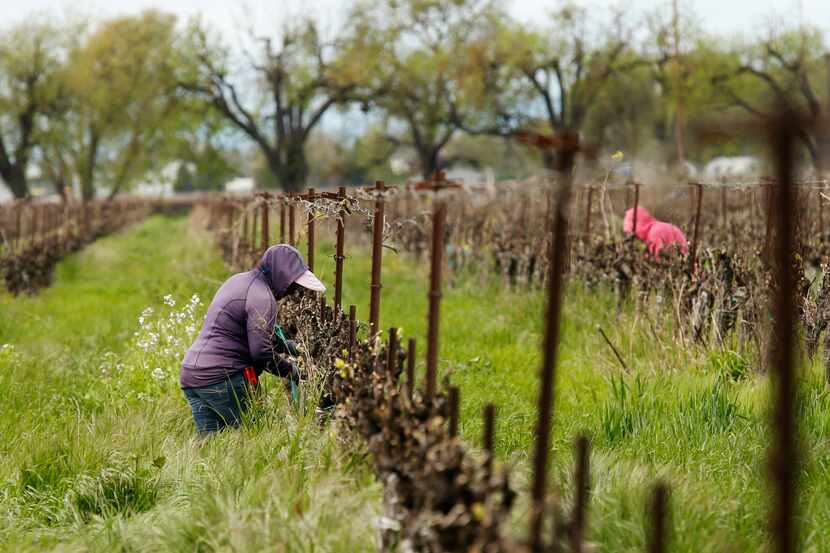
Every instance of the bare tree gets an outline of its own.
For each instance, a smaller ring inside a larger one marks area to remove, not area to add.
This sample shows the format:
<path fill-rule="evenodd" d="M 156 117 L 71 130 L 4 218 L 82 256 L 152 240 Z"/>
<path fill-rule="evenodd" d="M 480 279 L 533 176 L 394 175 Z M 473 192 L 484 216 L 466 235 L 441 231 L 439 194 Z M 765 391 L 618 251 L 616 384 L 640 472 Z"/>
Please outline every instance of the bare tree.
<path fill-rule="evenodd" d="M 195 72 L 180 79 L 180 86 L 204 99 L 256 144 L 266 158 L 269 168 L 285 191 L 302 190 L 309 172 L 305 146 L 311 132 L 332 107 L 350 100 L 358 85 L 353 64 L 358 60 L 343 60 L 336 44 L 323 41 L 314 22 L 309 20 L 293 28 L 286 28 L 279 39 L 261 38 L 256 52 L 246 52 L 247 69 L 255 74 L 258 85 L 256 92 L 240 90 L 230 77 L 229 57 L 200 25 L 191 27 L 195 59 Z"/>
<path fill-rule="evenodd" d="M 815 168 L 820 169 L 827 167 L 830 151 L 830 130 L 826 124 L 819 124 L 830 116 L 830 54 L 823 42 L 823 34 L 815 28 L 803 27 L 798 29 L 780 33 L 771 32 L 768 37 L 735 56 L 737 61 L 736 67 L 715 77 L 713 81 L 732 104 L 757 117 L 766 118 L 770 115 L 764 106 L 769 105 L 771 101 L 795 113 L 805 113 L 818 124 L 810 126 L 799 126 L 798 138 L 808 153 Z M 822 89 L 828 97 L 822 99 Z"/>
<path fill-rule="evenodd" d="M 486 88 L 489 92 L 487 111 L 490 115 L 479 120 L 477 126 L 463 125 L 468 132 L 507 136 L 516 134 L 519 129 L 554 132 L 581 132 L 591 111 L 599 101 L 601 93 L 619 73 L 649 63 L 630 48 L 630 29 L 621 13 L 614 13 L 609 28 L 604 27 L 584 9 L 571 3 L 562 3 L 553 14 L 549 30 L 530 30 L 515 24 L 503 25 L 493 40 L 495 47 L 491 49 L 484 76 Z M 546 166 L 553 167 L 555 153 L 551 150 L 542 150 Z"/>

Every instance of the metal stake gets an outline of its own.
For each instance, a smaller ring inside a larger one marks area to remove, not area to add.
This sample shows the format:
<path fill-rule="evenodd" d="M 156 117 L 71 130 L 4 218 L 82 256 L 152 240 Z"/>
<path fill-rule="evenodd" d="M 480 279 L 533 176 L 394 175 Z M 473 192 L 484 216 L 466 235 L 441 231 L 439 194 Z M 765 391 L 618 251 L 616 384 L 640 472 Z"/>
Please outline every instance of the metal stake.
<path fill-rule="evenodd" d="M 590 485 L 590 471 L 589 466 L 590 444 L 586 436 L 581 435 L 577 438 L 576 445 L 575 499 L 573 506 L 570 531 L 571 549 L 572 553 L 582 553 L 584 540 L 586 534 L 588 498 Z"/>
<path fill-rule="evenodd" d="M 295 236 L 295 206 L 293 202 L 293 198 L 289 197 L 288 213 L 289 239 L 289 244 L 292 246 L 296 246 Z"/>
<path fill-rule="evenodd" d="M 701 184 L 697 182 L 697 200 L 693 232 L 693 237 L 690 254 L 689 267 L 689 272 L 691 275 L 694 271 L 696 262 L 696 253 L 698 242 L 702 200 L 703 192 L 703 188 Z"/>
<path fill-rule="evenodd" d="M 491 403 L 487 403 L 483 410 L 483 446 L 485 453 L 485 468 L 487 480 L 490 480 L 492 473 L 492 467 L 494 452 L 495 413 L 495 405 Z"/>
<path fill-rule="evenodd" d="M 353 360 L 356 344 L 356 305 L 349 305 L 349 361 Z"/>
<path fill-rule="evenodd" d="M 314 269 L 315 230 L 315 226 L 313 209 L 307 213 L 307 259 L 309 270 L 313 271 Z M 315 197 L 314 189 L 310 188 L 308 191 L 308 200 L 312 203 Z"/>
<path fill-rule="evenodd" d="M 439 343 L 440 308 L 442 281 L 442 262 L 444 230 L 446 215 L 446 205 L 438 200 L 433 207 L 432 251 L 429 302 L 426 384 L 426 397 L 431 400 L 435 394 Z"/>
<path fill-rule="evenodd" d="M 532 488 L 532 506 L 530 516 L 530 543 L 532 551 L 537 552 L 543 550 L 542 529 L 543 517 L 545 510 L 545 495 L 550 443 L 551 419 L 553 414 L 555 374 L 560 328 L 560 314 L 564 281 L 563 270 L 565 262 L 566 243 L 568 227 L 567 210 L 571 188 L 571 175 L 576 149 L 560 151 L 557 157 L 560 167 L 560 183 L 553 224 L 553 236 L 551 241 L 550 266 L 547 295 L 548 303 L 540 391 L 537 410 L 538 414 L 535 436 L 534 466 Z M 639 189 L 635 188 L 635 197 Z"/>
<path fill-rule="evenodd" d="M 668 492 L 668 488 L 666 484 L 658 482 L 653 491 L 650 508 L 651 522 L 651 526 L 648 541 L 647 551 L 650 553 L 665 553 L 667 546 Z"/>
<path fill-rule="evenodd" d="M 454 439 L 458 434 L 459 414 L 459 389 L 455 386 L 450 386 L 448 392 L 449 422 L 449 436 Z"/>
<path fill-rule="evenodd" d="M 345 209 L 341 209 L 337 221 L 336 247 L 335 264 L 335 284 L 334 297 L 335 309 L 338 314 L 341 310 L 342 298 L 342 285 L 344 257 L 345 227 L 345 220 L 346 214 Z M 338 191 L 338 195 L 341 201 L 345 201 L 346 195 L 346 191 L 345 187 L 340 187 Z"/>
<path fill-rule="evenodd" d="M 795 522 L 795 504 L 799 458 L 797 450 L 797 423 L 795 413 L 795 396 L 796 392 L 794 348 L 797 322 L 794 292 L 795 285 L 792 267 L 792 250 L 794 239 L 794 218 L 793 184 L 795 149 L 798 130 L 795 115 L 784 111 L 779 117 L 771 137 L 771 145 L 777 173 L 777 186 L 774 200 L 777 207 L 769 216 L 775 215 L 775 254 L 778 285 L 774 300 L 773 334 L 769 354 L 774 398 L 773 419 L 774 437 L 770 449 L 770 462 L 772 471 L 774 504 L 770 514 L 770 525 L 773 535 L 774 550 L 778 553 L 791 553 L 796 550 L 797 534 Z M 771 193 L 769 205 L 771 211 L 773 197 Z"/>
<path fill-rule="evenodd" d="M 379 328 L 379 317 L 381 282 L 382 254 L 382 238 L 384 222 L 384 201 L 383 192 L 385 188 L 383 181 L 376 181 L 375 188 L 376 195 L 374 209 L 373 239 L 372 252 L 372 269 L 370 289 L 370 330 L 369 328 L 370 339 L 373 339 Z"/>
<path fill-rule="evenodd" d="M 407 375 L 407 394 L 410 404 L 412 403 L 415 386 L 415 373 L 416 351 L 416 338 L 410 338 L 408 343 L 406 371 Z"/>
<path fill-rule="evenodd" d="M 270 241 L 269 216 L 269 209 L 266 196 L 263 203 L 261 207 L 262 230 L 261 243 L 261 248 L 264 252 L 269 247 Z"/>

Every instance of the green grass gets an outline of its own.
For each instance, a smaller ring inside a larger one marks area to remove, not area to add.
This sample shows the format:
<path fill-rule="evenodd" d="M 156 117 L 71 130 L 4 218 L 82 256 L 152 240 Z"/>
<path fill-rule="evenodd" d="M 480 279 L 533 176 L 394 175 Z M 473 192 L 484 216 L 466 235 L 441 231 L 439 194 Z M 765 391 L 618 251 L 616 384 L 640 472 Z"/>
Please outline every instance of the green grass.
<path fill-rule="evenodd" d="M 55 285 L 32 299 L 0 295 L 0 345 L 0 381 L 0 548 L 7 550 L 116 551 L 370 551 L 377 546 L 373 521 L 381 509 L 381 491 L 360 455 L 337 441 L 330 431 L 286 405 L 283 393 L 273 384 L 255 418 L 240 431 L 225 433 L 203 443 L 194 438 L 189 412 L 176 383 L 178 361 L 209 298 L 228 273 L 203 234 L 191 230 L 183 220 L 157 217 L 123 234 L 103 239 L 60 264 Z M 662 478 L 671 484 L 673 551 L 758 551 L 766 548 L 767 485 L 766 468 L 768 383 L 754 368 L 751 355 L 674 343 L 671 323 L 627 305 L 617 320 L 613 295 L 569 285 L 557 377 L 551 490 L 570 496 L 571 445 L 578 432 L 592 437 L 590 537 L 604 551 L 644 551 L 645 503 L 652 484 Z M 462 391 L 461 435 L 471 444 L 481 443 L 480 411 L 488 401 L 497 404 L 497 453 L 514 467 L 514 485 L 526 492 L 536 406 L 544 298 L 539 290 L 511 289 L 485 275 L 471 273 L 451 278 L 442 303 L 441 369 Z M 801 381 L 799 406 L 803 460 L 800 520 L 804 551 L 824 551 L 830 541 L 830 476 L 825 453 L 830 442 L 830 399 L 818 366 L 810 366 Z M 386 251 L 384 258 L 381 327 L 397 326 L 418 339 L 421 360 L 425 353 L 427 262 Z M 370 259 L 364 246 L 348 245 L 343 299 L 357 305 L 360 319 L 368 313 Z M 332 246 L 324 242 L 317 253 L 318 272 L 326 283 L 333 283 Z M 601 325 L 632 370 L 626 375 L 596 329 Z M 523 533 L 526 502 L 518 507 L 512 531 Z M 189 305 L 194 292 L 204 303 Z"/>
<path fill-rule="evenodd" d="M 376 536 L 371 523 L 379 507 L 379 490 L 364 462 L 344 448 L 310 416 L 295 413 L 274 385 L 257 417 L 240 432 L 229 432 L 203 442 L 195 439 L 189 410 L 176 384 L 181 345 L 193 336 L 186 325 L 201 316 L 205 305 L 197 305 L 189 316 L 188 300 L 195 292 L 207 301 L 228 272 L 203 235 L 188 230 L 186 221 L 157 217 L 126 233 L 101 240 L 60 264 L 55 285 L 32 299 L 0 296 L 0 344 L 12 344 L 0 349 L 0 467 L 0 549 L 8 551 L 44 550 L 79 551 L 372 551 Z M 149 344 L 149 336 L 160 331 L 171 335 Z M 148 305 L 154 309 L 139 326 L 138 317 Z M 151 375 L 156 367 L 164 373 L 160 380 Z"/>
<path fill-rule="evenodd" d="M 646 496 L 657 479 L 665 479 L 671 485 L 674 528 L 672 551 L 754 551 L 765 549 L 768 501 L 766 448 L 771 437 L 767 415 L 768 382 L 755 369 L 750 356 L 725 349 L 684 346 L 673 341 L 672 323 L 652 313 L 639 313 L 629 304 L 617 320 L 614 297 L 607 291 L 588 291 L 576 282 L 568 287 L 562 330 L 555 399 L 552 490 L 569 495 L 571 486 L 572 442 L 580 432 L 592 439 L 591 538 L 607 551 L 643 551 Z M 470 274 L 457 277 L 446 287 L 442 305 L 441 368 L 461 390 L 461 435 L 471 444 L 480 444 L 482 407 L 490 401 L 497 405 L 497 454 L 517 467 L 520 482 L 526 481 L 533 440 L 543 331 L 544 294 L 540 291 L 509 287 L 484 275 Z M 801 416 L 804 460 L 801 520 L 804 550 L 829 551 L 830 480 L 825 459 L 830 426 L 828 393 L 819 366 L 810 366 L 803 375 Z M 399 325 L 418 340 L 423 360 L 426 330 L 428 261 L 385 252 L 380 327 Z M 345 302 L 357 304 L 359 315 L 368 313 L 370 257 L 363 250 L 346 261 Z M 603 327 L 632 370 L 626 375 L 596 328 Z M 333 281 L 332 249 L 325 245 L 318 270 L 327 282 Z"/>

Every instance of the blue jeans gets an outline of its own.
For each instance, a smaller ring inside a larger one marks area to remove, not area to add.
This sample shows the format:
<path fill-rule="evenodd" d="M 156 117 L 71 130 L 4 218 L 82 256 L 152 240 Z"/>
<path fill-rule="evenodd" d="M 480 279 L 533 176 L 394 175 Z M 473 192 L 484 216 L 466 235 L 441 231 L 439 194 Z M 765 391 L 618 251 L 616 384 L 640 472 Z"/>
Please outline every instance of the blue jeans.
<path fill-rule="evenodd" d="M 196 388 L 185 388 L 183 391 L 191 408 L 197 431 L 200 435 L 216 432 L 228 426 L 237 428 L 241 422 L 241 416 L 250 404 L 250 390 L 242 372 L 237 374 L 229 377 L 224 381 L 208 386 Z"/>

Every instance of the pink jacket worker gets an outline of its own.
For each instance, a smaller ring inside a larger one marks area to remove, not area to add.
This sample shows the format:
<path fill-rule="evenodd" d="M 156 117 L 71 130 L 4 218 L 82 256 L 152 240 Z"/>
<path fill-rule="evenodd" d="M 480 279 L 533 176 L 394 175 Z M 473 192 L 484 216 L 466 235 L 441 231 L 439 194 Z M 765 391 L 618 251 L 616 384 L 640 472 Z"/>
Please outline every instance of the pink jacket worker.
<path fill-rule="evenodd" d="M 634 209 L 628 209 L 625 214 L 624 221 L 624 232 L 628 234 L 635 233 L 637 238 L 647 244 L 649 252 L 657 259 L 661 250 L 667 246 L 676 244 L 683 253 L 688 253 L 688 244 L 684 233 L 676 226 L 666 222 L 659 221 L 654 217 L 643 207 L 637 207 L 636 229 L 634 229 Z"/>

